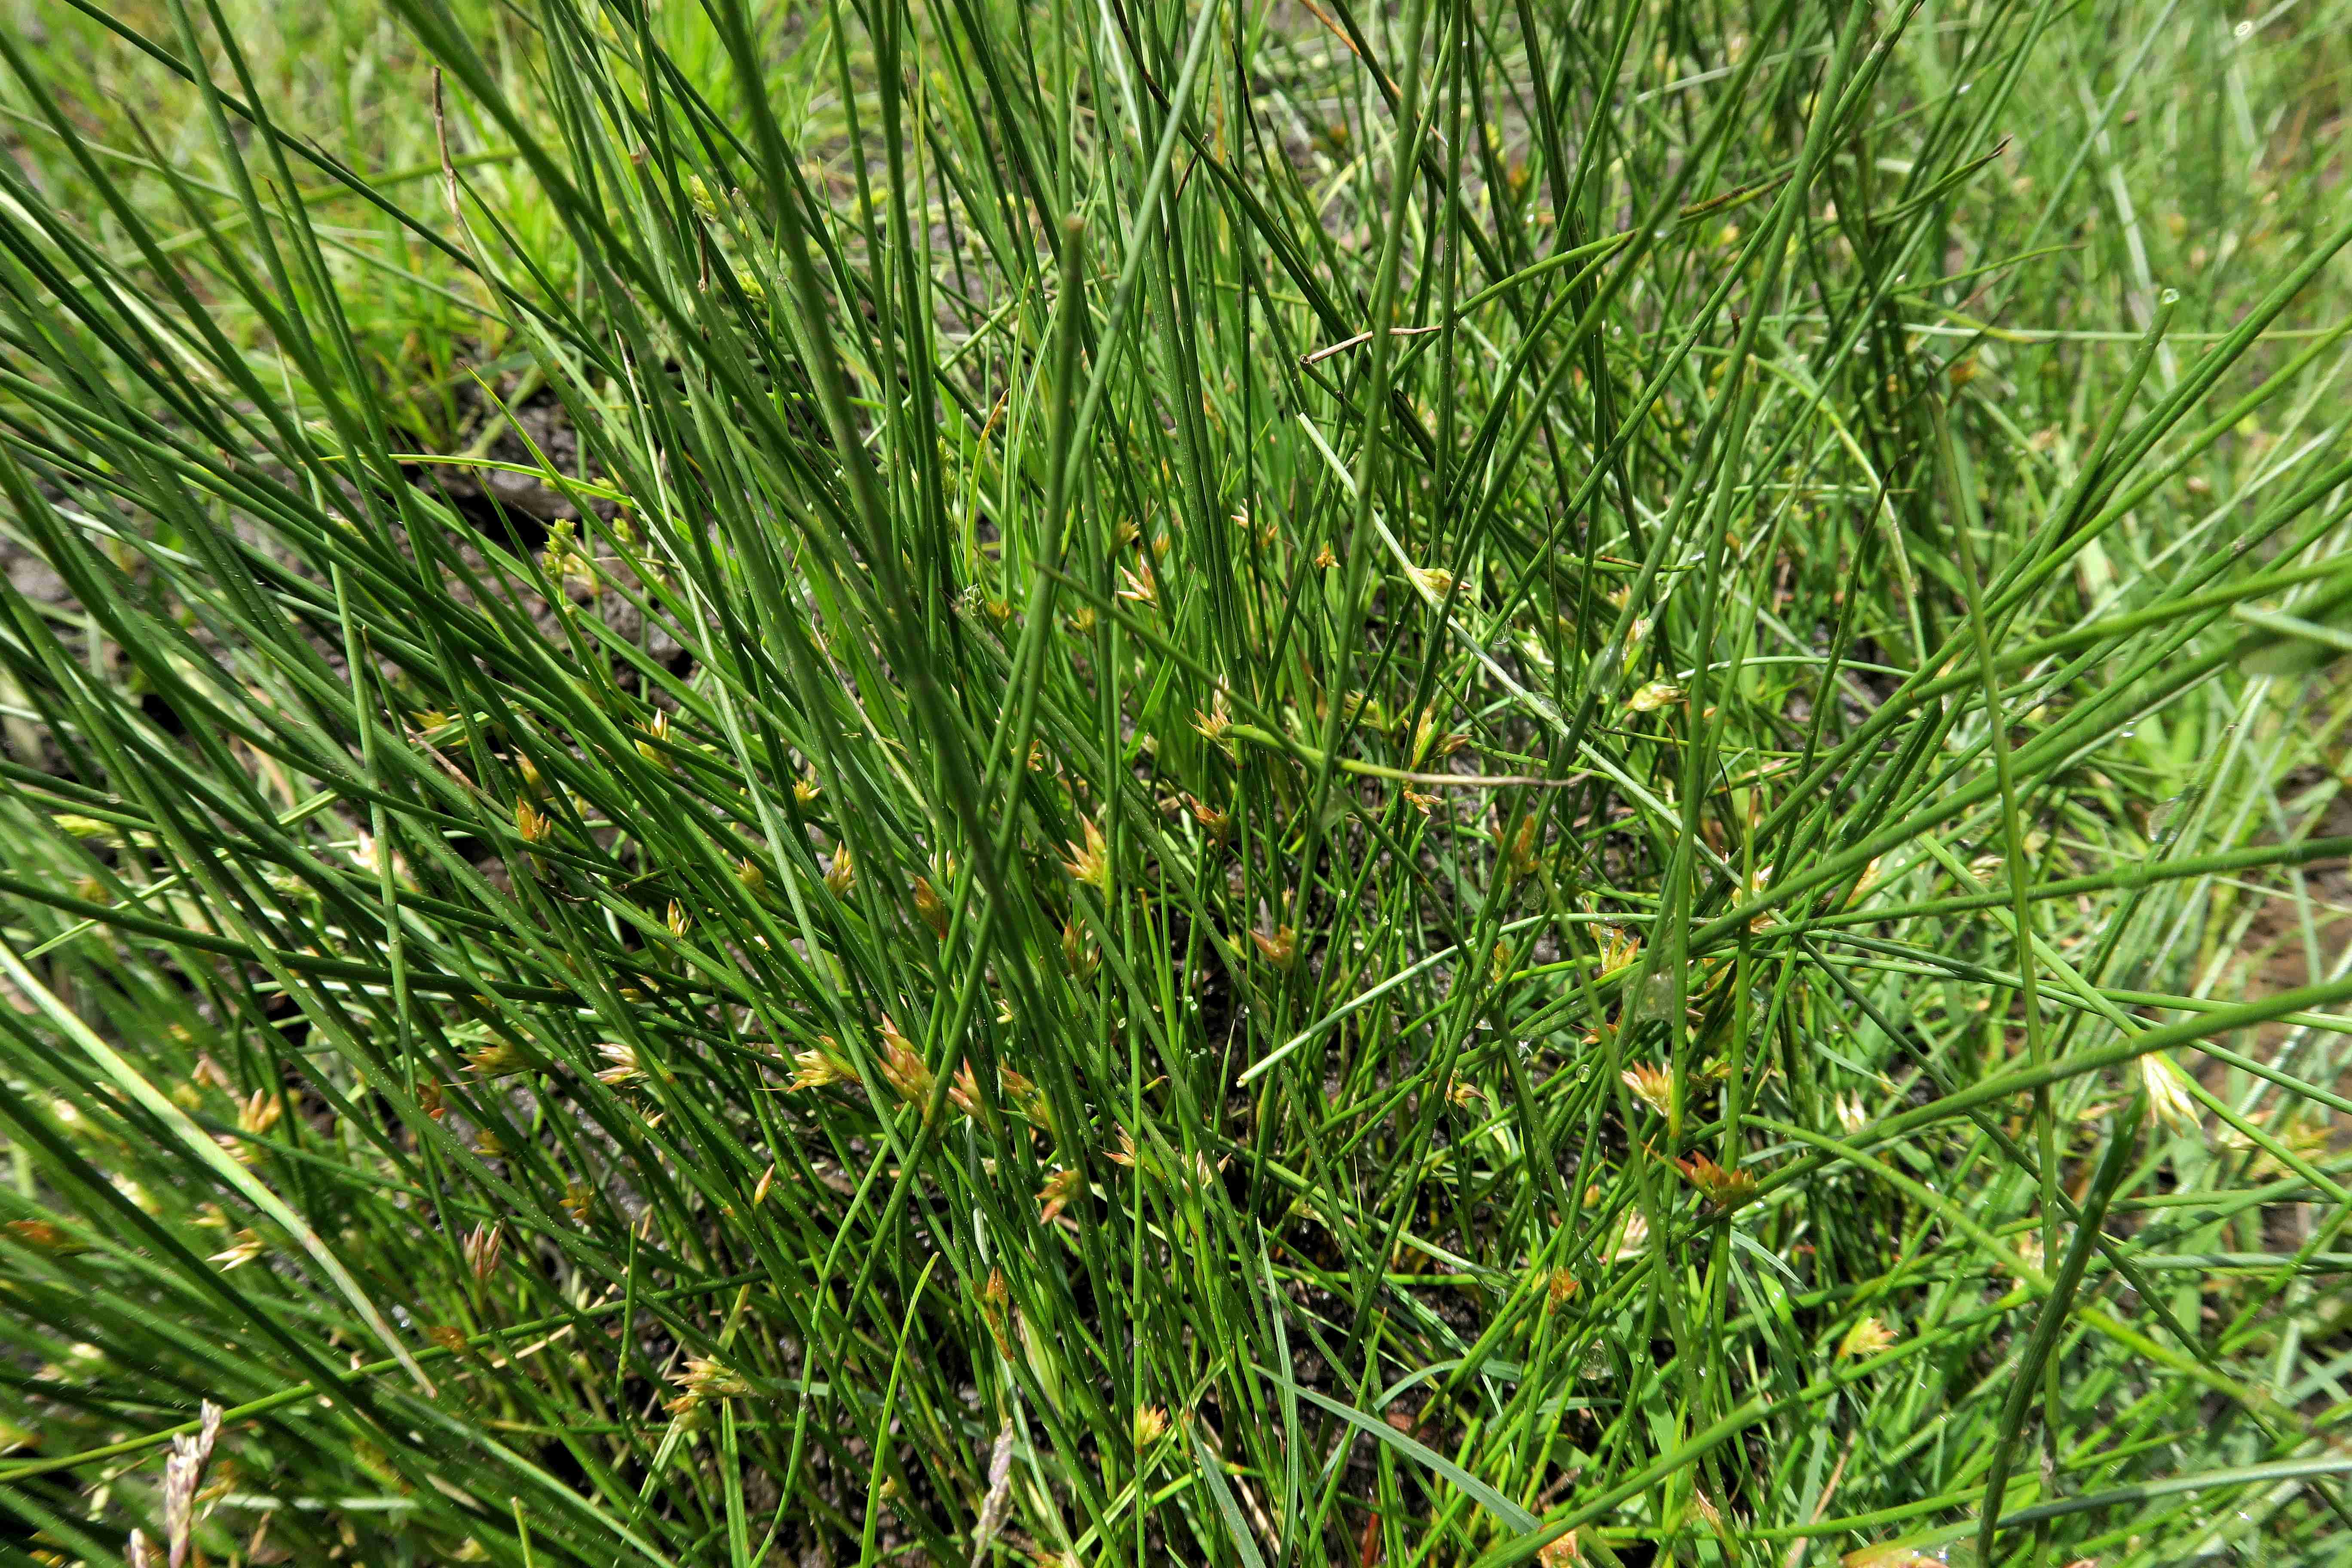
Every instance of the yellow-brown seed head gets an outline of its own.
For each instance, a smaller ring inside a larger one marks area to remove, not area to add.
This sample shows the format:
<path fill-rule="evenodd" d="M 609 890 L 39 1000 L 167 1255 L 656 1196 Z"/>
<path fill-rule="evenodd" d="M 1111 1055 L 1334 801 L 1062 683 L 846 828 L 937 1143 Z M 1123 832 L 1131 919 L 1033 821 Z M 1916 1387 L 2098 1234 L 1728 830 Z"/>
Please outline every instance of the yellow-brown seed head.
<path fill-rule="evenodd" d="M 1842 1358 L 1866 1360 L 1884 1352 L 1895 1342 L 1895 1334 L 1874 1316 L 1865 1316 L 1854 1323 L 1842 1338 L 1836 1353 Z"/>
<path fill-rule="evenodd" d="M 1674 1081 L 1671 1070 L 1651 1064 L 1638 1064 L 1620 1073 L 1621 1080 L 1634 1097 L 1660 1115 L 1671 1115 L 1673 1102 Z"/>
<path fill-rule="evenodd" d="M 950 910 L 945 901 L 926 877 L 919 876 L 914 879 L 911 890 L 914 908 L 919 917 L 933 931 L 935 939 L 944 941 L 949 929 Z"/>
<path fill-rule="evenodd" d="M 1297 943 L 1294 928 L 1283 924 L 1269 933 L 1253 930 L 1248 934 L 1262 958 L 1270 964 L 1278 968 L 1287 968 L 1295 962 L 1297 954 Z"/>
<path fill-rule="evenodd" d="M 1167 1430 L 1168 1419 L 1164 1407 L 1154 1405 L 1142 1405 L 1134 1410 L 1132 1420 L 1132 1434 L 1135 1448 L 1139 1456 L 1156 1445 Z"/>
<path fill-rule="evenodd" d="M 881 1021 L 878 1030 L 885 1048 L 879 1070 L 883 1078 L 905 1102 L 927 1106 L 935 1077 L 928 1062 L 886 1015 Z"/>
<path fill-rule="evenodd" d="M 1080 819 L 1085 843 L 1072 841 L 1067 846 L 1071 857 L 1065 864 L 1065 868 L 1074 879 L 1107 895 L 1109 891 L 1111 872 L 1107 840 L 1100 828 L 1091 819 Z"/>

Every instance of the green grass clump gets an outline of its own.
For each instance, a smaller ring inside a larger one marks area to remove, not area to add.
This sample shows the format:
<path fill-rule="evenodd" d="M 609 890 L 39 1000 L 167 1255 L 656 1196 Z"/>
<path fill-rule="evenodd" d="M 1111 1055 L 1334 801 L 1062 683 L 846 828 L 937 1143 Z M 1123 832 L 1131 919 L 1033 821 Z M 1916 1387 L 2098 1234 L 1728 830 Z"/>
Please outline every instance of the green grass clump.
<path fill-rule="evenodd" d="M 0 1555 L 50 1563 L 1442 1564 L 2352 1562 L 2352 1162 L 2336 1133 L 2352 982 L 2344 754 L 2352 596 L 2345 97 L 2352 7 L 2159 2 L 1010 5 L 331 5 L 22 0 L 0 33 Z"/>

